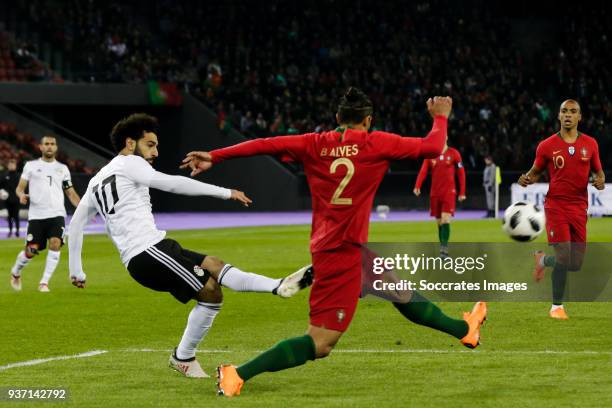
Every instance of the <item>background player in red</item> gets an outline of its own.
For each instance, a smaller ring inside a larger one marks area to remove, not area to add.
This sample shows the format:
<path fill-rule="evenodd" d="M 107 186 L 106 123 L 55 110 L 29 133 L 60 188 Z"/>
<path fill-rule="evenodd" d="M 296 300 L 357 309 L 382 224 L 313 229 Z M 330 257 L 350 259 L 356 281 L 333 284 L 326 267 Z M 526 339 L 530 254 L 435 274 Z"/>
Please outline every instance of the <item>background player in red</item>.
<path fill-rule="evenodd" d="M 312 197 L 313 215 L 311 237 L 311 249 L 315 279 L 310 296 L 310 324 L 306 335 L 283 340 L 252 360 L 238 367 L 227 365 L 218 368 L 219 393 L 228 396 L 239 395 L 243 382 L 260 373 L 281 370 L 301 365 L 307 361 L 327 357 L 352 320 L 361 290 L 361 245 L 367 241 L 370 214 L 375 193 L 392 160 L 434 157 L 441 153 L 446 139 L 447 119 L 451 110 L 452 100 L 446 96 L 427 100 L 427 107 L 434 120 L 432 129 L 426 138 L 408 138 L 380 131 L 368 132 L 372 121 L 373 106 L 367 95 L 355 88 L 350 88 L 341 100 L 336 116 L 340 126 L 333 131 L 259 139 L 210 152 L 193 152 L 188 154 L 182 167 L 191 167 L 195 175 L 224 160 L 261 154 L 279 155 L 286 159 L 303 162 Z M 465 346 L 477 347 L 480 327 L 486 316 L 486 303 L 478 302 L 472 312 L 464 314 L 464 320 L 449 318 L 436 306 L 415 292 L 407 303 L 394 303 L 395 307 L 410 320 L 448 333 L 460 339 Z"/>
<path fill-rule="evenodd" d="M 590 175 L 593 171 L 592 185 L 599 190 L 603 190 L 605 186 L 605 177 L 600 160 L 597 140 L 577 130 L 581 117 L 580 105 L 575 100 L 569 99 L 561 104 L 558 117 L 561 126 L 560 131 L 542 141 L 537 147 L 535 161 L 531 169 L 519 178 L 519 184 L 524 187 L 537 181 L 545 169 L 549 171 L 550 181 L 544 205 L 545 209 L 548 243 L 554 246 L 556 256 L 546 256 L 542 250 L 535 253 L 536 264 L 534 275 L 536 281 L 541 281 L 545 273 L 545 267 L 552 267 L 553 302 L 549 315 L 553 318 L 564 320 L 568 318 L 563 306 L 563 297 L 568 271 L 579 271 L 582 265 L 586 244 L 586 231 L 588 200 L 587 188 Z"/>
<path fill-rule="evenodd" d="M 437 157 L 424 160 L 416 180 L 415 186 L 413 192 L 416 196 L 420 196 L 421 192 L 421 187 L 427 176 L 429 170 L 431 170 L 432 178 L 430 193 L 430 215 L 436 218 L 438 229 L 439 240 L 441 245 L 440 250 L 440 254 L 443 258 L 448 256 L 448 244 L 450 236 L 450 221 L 455 211 L 455 203 L 457 199 L 461 202 L 465 200 L 466 178 L 461 156 L 458 150 L 450 147 L 445 143 L 442 153 Z M 456 174 L 458 176 L 459 186 L 459 193 L 458 198 L 456 189 L 455 178 Z"/>

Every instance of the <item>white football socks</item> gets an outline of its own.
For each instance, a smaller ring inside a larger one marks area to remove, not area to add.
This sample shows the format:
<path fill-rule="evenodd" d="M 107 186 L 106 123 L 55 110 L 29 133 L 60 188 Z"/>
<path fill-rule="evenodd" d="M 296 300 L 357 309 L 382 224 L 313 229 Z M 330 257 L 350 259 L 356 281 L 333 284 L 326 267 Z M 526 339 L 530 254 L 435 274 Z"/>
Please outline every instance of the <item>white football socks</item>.
<path fill-rule="evenodd" d="M 281 284 L 281 279 L 275 279 L 260 275 L 243 271 L 227 263 L 222 269 L 219 275 L 218 283 L 235 291 L 242 292 L 266 292 L 271 293 Z"/>
<path fill-rule="evenodd" d="M 216 316 L 220 310 L 222 303 L 214 303 L 198 302 L 189 314 L 187 325 L 182 338 L 176 350 L 176 357 L 181 360 L 186 360 L 195 357 L 196 349 L 199 344 L 206 335 L 211 327 Z"/>
<path fill-rule="evenodd" d="M 557 305 L 553 304 L 551 307 L 550 312 L 554 311 L 558 309 L 562 309 L 564 308 L 563 305 Z"/>
<path fill-rule="evenodd" d="M 48 250 L 45 268 L 43 276 L 40 282 L 42 284 L 48 284 L 59 262 L 61 251 L 56 251 Z"/>
<path fill-rule="evenodd" d="M 22 269 L 31 261 L 31 258 L 27 258 L 25 255 L 25 251 L 22 250 L 18 255 L 16 259 L 15 263 L 11 270 L 11 273 L 15 276 L 19 277 L 21 274 Z"/>

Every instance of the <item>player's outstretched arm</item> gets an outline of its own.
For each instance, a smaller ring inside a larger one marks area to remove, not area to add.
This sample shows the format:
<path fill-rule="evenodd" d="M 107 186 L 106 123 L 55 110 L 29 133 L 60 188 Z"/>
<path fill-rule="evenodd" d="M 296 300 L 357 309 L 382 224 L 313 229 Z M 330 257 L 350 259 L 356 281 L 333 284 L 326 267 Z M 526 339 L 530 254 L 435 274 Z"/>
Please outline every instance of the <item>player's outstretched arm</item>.
<path fill-rule="evenodd" d="M 191 196 L 208 196 L 226 200 L 231 199 L 241 202 L 244 206 L 248 207 L 252 202 L 242 191 L 225 188 L 210 184 L 197 181 L 186 177 L 174 175 L 170 175 L 160 172 L 154 171 L 149 183 L 149 187 L 176 194 Z"/>
<path fill-rule="evenodd" d="M 302 134 L 304 135 L 281 136 L 272 137 L 252 140 L 235 145 L 220 149 L 214 150 L 210 152 L 196 151 L 188 153 L 179 168 L 191 168 L 191 175 L 192 177 L 212 167 L 212 165 L 223 161 L 235 158 L 256 156 L 257 155 L 287 155 L 298 162 L 305 152 L 307 147 L 307 140 L 313 134 Z"/>
<path fill-rule="evenodd" d="M 81 254 L 82 250 L 83 236 L 83 230 L 90 220 L 95 216 L 96 212 L 95 206 L 90 203 L 90 197 L 89 192 L 86 192 L 83 198 L 78 204 L 74 214 L 73 215 L 68 230 L 69 266 L 69 274 L 72 284 L 79 288 L 85 288 L 86 275 L 83 271 Z"/>
<path fill-rule="evenodd" d="M 518 184 L 523 187 L 536 183 L 539 179 L 543 171 L 534 165 L 526 174 L 521 174 L 521 175 L 518 180 Z"/>

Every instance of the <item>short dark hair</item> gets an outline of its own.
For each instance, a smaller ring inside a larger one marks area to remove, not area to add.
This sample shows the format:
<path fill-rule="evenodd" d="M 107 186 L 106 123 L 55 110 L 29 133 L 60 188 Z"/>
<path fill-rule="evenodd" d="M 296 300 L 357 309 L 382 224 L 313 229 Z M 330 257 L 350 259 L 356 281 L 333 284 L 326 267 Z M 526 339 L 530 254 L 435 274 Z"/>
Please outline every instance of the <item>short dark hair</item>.
<path fill-rule="evenodd" d="M 356 124 L 362 122 L 365 117 L 373 114 L 373 104 L 367 95 L 359 89 L 355 87 L 350 87 L 344 95 L 340 99 L 337 112 L 339 123 Z"/>
<path fill-rule="evenodd" d="M 125 142 L 128 137 L 137 141 L 143 137 L 146 132 L 158 133 L 159 124 L 158 119 L 145 113 L 134 113 L 119 121 L 112 129 L 110 136 L 111 145 L 116 152 L 120 152 L 125 146 Z"/>

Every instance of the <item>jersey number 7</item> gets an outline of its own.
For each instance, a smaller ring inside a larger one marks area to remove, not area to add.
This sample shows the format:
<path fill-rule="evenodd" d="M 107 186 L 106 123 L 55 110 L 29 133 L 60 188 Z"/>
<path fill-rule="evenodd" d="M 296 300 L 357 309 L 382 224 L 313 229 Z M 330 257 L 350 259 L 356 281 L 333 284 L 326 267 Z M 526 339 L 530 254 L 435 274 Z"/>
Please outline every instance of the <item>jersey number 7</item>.
<path fill-rule="evenodd" d="M 114 206 L 119 200 L 116 185 L 116 175 L 111 175 L 102 181 L 102 184 L 95 185 L 92 189 L 97 202 L 99 206 L 101 211 L 106 215 L 111 214 L 115 214 Z M 111 201 L 109 205 L 107 198 L 106 188 L 110 183 L 111 197 Z"/>

